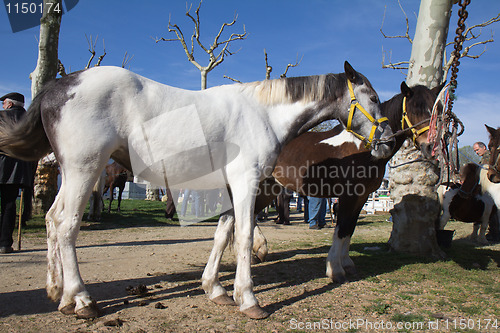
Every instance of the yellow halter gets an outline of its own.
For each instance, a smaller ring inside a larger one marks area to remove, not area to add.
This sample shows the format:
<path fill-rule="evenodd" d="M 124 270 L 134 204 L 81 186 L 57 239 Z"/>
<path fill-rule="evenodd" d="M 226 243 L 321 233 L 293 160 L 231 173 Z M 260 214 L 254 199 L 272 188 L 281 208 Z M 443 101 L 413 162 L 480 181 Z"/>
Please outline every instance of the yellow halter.
<path fill-rule="evenodd" d="M 352 83 L 347 79 L 349 92 L 350 94 L 351 102 L 347 124 L 346 130 L 351 133 L 359 139 L 365 142 L 365 148 L 369 149 L 373 141 L 376 129 L 380 126 L 380 123 L 387 121 L 388 123 L 388 117 L 383 117 L 377 120 L 370 115 L 361 105 L 357 100 L 354 94 Z M 369 137 L 367 138 L 355 132 L 351 129 L 353 116 L 356 108 L 360 110 L 368 119 L 372 124 L 372 128 Z"/>
<path fill-rule="evenodd" d="M 422 134 L 429 130 L 429 126 L 426 126 L 418 130 L 415 129 L 412 124 L 409 118 L 408 117 L 406 109 L 406 97 L 404 97 L 403 100 L 403 111 L 401 127 L 403 131 L 405 126 L 405 121 L 408 126 L 408 128 L 412 131 L 413 137 L 413 142 L 416 147 L 416 139 Z"/>

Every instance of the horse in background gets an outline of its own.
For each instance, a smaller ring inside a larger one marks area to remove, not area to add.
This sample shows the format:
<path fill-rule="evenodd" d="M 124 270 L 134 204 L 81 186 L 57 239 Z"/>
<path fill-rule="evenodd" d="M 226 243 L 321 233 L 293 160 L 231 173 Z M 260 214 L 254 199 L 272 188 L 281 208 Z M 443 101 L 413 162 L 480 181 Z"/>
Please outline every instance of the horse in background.
<path fill-rule="evenodd" d="M 497 208 L 491 196 L 487 193 L 483 193 L 480 178 L 480 172 L 482 167 L 474 163 L 470 163 L 463 166 L 460 171 L 460 184 L 442 184 L 437 188 L 438 196 L 442 209 L 442 214 L 440 218 L 439 230 L 443 230 L 450 218 L 464 222 L 474 223 L 473 231 L 469 237 L 472 241 L 482 244 L 488 244 L 486 237 L 486 232 L 489 222 L 492 217 L 494 222 L 498 223 L 496 217 L 491 215 L 497 214 Z"/>
<path fill-rule="evenodd" d="M 337 223 L 327 261 L 327 274 L 334 282 L 345 282 L 347 273 L 355 274 L 355 266 L 349 255 L 349 246 L 361 209 L 371 193 L 379 188 L 384 176 L 386 165 L 407 138 L 411 138 L 416 147 L 420 149 L 426 158 L 431 158 L 432 144 L 427 143 L 427 131 L 432 109 L 438 94 L 444 85 L 431 89 L 422 86 L 408 87 L 404 81 L 401 85 L 401 93 L 381 104 L 383 113 L 388 119 L 393 132 L 406 130 L 396 137 L 396 147 L 387 158 L 373 159 L 370 155 L 370 151 L 363 146 L 362 142 L 348 132 L 340 125 L 327 132 L 307 132 L 296 138 L 283 148 L 271 177 L 261 181 L 255 204 L 255 214 L 269 205 L 280 192 L 281 185 L 302 195 L 322 197 L 339 197 L 337 209 Z M 217 278 L 218 264 L 230 237 L 230 224 L 220 220 L 216 234 L 226 235 L 216 243 L 202 277 Z M 254 251 L 259 259 L 263 260 L 268 252 L 267 243 L 258 225 L 254 223 Z"/>
<path fill-rule="evenodd" d="M 92 192 L 89 201 L 89 212 L 87 216 L 87 220 L 92 221 L 101 221 L 101 215 L 104 208 L 103 193 L 106 180 L 106 171 L 104 168 L 92 190 Z"/>
<path fill-rule="evenodd" d="M 489 169 L 487 173 L 489 180 L 494 183 L 500 183 L 500 127 L 495 129 L 487 125 L 485 125 L 490 137 L 490 140 L 488 146 L 490 153 Z M 496 205 L 499 205 L 498 201 Z"/>
<path fill-rule="evenodd" d="M 106 176 L 102 193 L 105 194 L 109 189 L 110 193 L 110 199 L 108 209 L 108 213 L 112 212 L 111 211 L 111 206 L 114 199 L 114 192 L 115 188 L 118 188 L 118 202 L 117 211 L 121 213 L 121 208 L 122 194 L 124 190 L 126 183 L 129 179 L 133 177 L 131 172 L 117 162 L 113 162 L 105 167 Z"/>

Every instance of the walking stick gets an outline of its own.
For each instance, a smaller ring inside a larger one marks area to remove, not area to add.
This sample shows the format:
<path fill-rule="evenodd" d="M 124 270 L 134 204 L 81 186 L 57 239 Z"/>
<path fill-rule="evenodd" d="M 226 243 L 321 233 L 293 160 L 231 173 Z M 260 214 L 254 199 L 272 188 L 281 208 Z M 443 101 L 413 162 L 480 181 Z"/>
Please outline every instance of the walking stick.
<path fill-rule="evenodd" d="M 18 251 L 22 250 L 21 249 L 21 235 L 22 217 L 23 198 L 24 196 L 24 189 L 21 189 L 20 205 L 19 209 L 19 213 L 18 232 Z"/>

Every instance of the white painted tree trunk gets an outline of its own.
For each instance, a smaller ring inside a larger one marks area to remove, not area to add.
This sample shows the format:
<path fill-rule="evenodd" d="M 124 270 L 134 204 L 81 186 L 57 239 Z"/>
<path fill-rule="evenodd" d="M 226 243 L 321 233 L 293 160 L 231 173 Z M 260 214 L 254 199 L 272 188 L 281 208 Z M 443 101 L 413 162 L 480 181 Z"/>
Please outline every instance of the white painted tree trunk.
<path fill-rule="evenodd" d="M 62 12 L 62 7 L 61 0 L 44 0 L 44 11 L 41 19 L 40 32 L 39 51 L 37 65 L 35 69 L 30 76 L 32 82 L 31 89 L 33 99 L 44 85 L 49 81 L 56 78 L 58 65 L 58 43 Z M 57 165 L 52 161 L 45 163 L 43 159 L 39 161 L 35 179 L 34 192 L 34 200 L 33 204 L 35 213 L 44 213 L 49 209 L 53 202 L 57 193 Z M 55 3 L 58 3 L 61 11 L 57 12 L 53 10 L 48 12 L 48 8 L 56 8 Z M 49 6 L 45 5 L 47 3 L 52 3 Z"/>
<path fill-rule="evenodd" d="M 144 200 L 153 201 L 160 201 L 159 188 L 153 185 L 149 182 L 147 182 L 146 191 L 146 199 Z"/>
<path fill-rule="evenodd" d="M 430 256 L 437 258 L 443 258 L 446 254 L 438 247 L 436 240 L 435 226 L 440 214 L 440 207 L 435 190 L 435 186 L 439 180 L 439 168 L 427 162 L 415 162 L 390 170 L 391 197 L 395 203 L 395 208 L 391 211 L 393 222 L 393 229 L 388 243 L 394 251 L 407 252 L 417 255 Z M 419 84 L 432 88 L 440 84 L 443 76 L 443 61 L 451 12 L 452 0 L 421 0 L 415 35 L 413 43 L 408 74 L 406 82 L 410 87 Z M 397 165 L 411 161 L 418 158 L 422 158 L 422 154 L 411 145 L 404 145 L 391 161 L 391 165 Z"/>

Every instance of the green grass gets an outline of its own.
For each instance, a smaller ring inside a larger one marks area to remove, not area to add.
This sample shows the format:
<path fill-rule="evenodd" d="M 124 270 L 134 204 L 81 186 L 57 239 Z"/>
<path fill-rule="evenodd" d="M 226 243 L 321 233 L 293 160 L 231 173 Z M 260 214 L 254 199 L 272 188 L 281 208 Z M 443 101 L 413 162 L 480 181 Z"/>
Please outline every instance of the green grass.
<path fill-rule="evenodd" d="M 111 212 L 110 214 L 106 210 L 102 212 L 101 222 L 87 221 L 88 209 L 88 204 L 86 208 L 81 227 L 82 230 L 88 230 L 136 227 L 147 226 L 178 225 L 180 224 L 164 217 L 165 207 L 165 203 L 157 201 L 133 200 L 122 200 L 121 205 L 121 213 L 116 210 L 117 201 L 114 199 Z M 23 230 L 24 233 L 45 233 L 45 215 L 34 215 L 32 219 L 28 221 L 27 225 Z M 207 219 L 206 221 L 214 222 L 218 222 L 218 216 Z M 105 207 L 108 207 L 109 201 L 105 200 Z M 186 218 L 192 217 L 187 214 Z M 188 206 L 188 212 L 190 212 L 190 207 Z"/>

